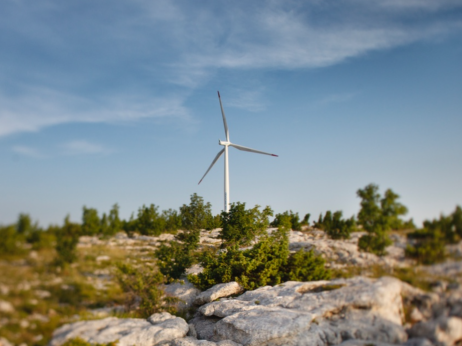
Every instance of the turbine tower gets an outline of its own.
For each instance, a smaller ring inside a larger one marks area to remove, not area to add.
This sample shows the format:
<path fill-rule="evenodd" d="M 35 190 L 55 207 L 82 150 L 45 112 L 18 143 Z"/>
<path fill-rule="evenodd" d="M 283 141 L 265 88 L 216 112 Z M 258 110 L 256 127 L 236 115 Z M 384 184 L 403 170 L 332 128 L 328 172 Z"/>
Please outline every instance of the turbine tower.
<path fill-rule="evenodd" d="M 229 174 L 228 151 L 228 147 L 230 146 L 240 150 L 250 152 L 267 155 L 278 157 L 278 155 L 273 154 L 260 151 L 239 145 L 230 142 L 229 137 L 229 132 L 225 115 L 223 108 L 221 98 L 218 90 L 218 95 L 224 126 L 226 138 L 226 141 L 219 140 L 219 145 L 225 146 L 216 156 L 206 172 L 199 182 L 199 185 L 223 153 L 225 154 L 224 161 L 224 210 L 229 213 Z"/>

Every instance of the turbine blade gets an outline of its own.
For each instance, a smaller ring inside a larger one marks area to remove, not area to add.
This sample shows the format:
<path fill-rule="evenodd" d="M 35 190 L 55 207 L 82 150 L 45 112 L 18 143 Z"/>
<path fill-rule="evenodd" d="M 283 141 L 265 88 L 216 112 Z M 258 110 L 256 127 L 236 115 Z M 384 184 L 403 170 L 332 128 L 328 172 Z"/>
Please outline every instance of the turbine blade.
<path fill-rule="evenodd" d="M 229 143 L 229 132 L 225 115 L 223 108 L 221 99 L 219 91 L 218 92 L 217 90 L 219 99 L 222 115 L 224 124 L 226 139 Z"/>
<path fill-rule="evenodd" d="M 198 185 L 200 184 L 207 174 L 211 169 L 216 162 L 221 156 L 224 153 L 225 149 L 224 147 L 216 156 L 212 163 L 209 167 L 205 174 L 204 175 L 199 182 Z"/>
<path fill-rule="evenodd" d="M 243 151 L 251 152 L 255 153 L 268 155 L 278 157 L 278 155 L 273 154 L 257 150 L 242 146 L 234 144 L 233 145 L 232 143 L 228 145 L 231 146 Z"/>

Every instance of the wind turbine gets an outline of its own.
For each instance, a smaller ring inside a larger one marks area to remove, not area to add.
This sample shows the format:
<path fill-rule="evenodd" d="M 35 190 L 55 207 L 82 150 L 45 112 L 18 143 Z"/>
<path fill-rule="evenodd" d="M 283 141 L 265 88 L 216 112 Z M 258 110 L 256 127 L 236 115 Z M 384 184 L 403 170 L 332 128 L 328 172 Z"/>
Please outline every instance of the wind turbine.
<path fill-rule="evenodd" d="M 224 161 L 224 210 L 229 213 L 229 174 L 228 151 L 228 147 L 230 146 L 240 150 L 250 152 L 267 155 L 278 157 L 278 155 L 273 154 L 253 149 L 232 143 L 230 142 L 229 137 L 229 132 L 225 115 L 223 108 L 221 98 L 218 90 L 218 97 L 219 99 L 226 137 L 226 141 L 219 140 L 219 144 L 225 147 L 218 153 L 206 172 L 199 182 L 199 185 L 223 153 L 225 154 Z"/>

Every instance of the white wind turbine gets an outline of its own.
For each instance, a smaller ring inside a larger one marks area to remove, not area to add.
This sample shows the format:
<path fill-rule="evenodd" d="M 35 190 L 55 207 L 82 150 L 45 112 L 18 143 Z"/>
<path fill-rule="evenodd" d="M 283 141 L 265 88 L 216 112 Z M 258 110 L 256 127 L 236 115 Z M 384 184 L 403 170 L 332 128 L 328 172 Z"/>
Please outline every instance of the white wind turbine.
<path fill-rule="evenodd" d="M 219 144 L 225 147 L 218 153 L 206 172 L 199 182 L 198 184 L 200 184 L 204 178 L 224 152 L 225 156 L 224 161 L 224 210 L 229 213 L 229 175 L 228 152 L 228 146 L 234 147 L 240 150 L 250 152 L 278 157 L 278 155 L 273 154 L 260 151 L 246 147 L 235 144 L 230 142 L 229 137 L 229 133 L 226 119 L 222 104 L 220 94 L 218 90 L 218 95 L 225 129 L 226 141 L 219 140 Z"/>

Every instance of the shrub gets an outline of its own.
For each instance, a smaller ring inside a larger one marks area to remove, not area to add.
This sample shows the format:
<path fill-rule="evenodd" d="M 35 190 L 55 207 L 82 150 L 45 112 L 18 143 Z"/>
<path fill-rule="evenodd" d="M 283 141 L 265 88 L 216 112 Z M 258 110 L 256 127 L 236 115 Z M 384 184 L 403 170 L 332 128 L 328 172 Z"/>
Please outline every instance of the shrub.
<path fill-rule="evenodd" d="M 15 225 L 6 226 L 0 227 L 0 255 L 22 255 L 25 251 L 22 245 L 24 243 L 24 239 L 17 231 Z"/>
<path fill-rule="evenodd" d="M 60 346 L 117 346 L 118 342 L 116 341 L 103 344 L 95 343 L 90 343 L 78 337 L 76 338 L 70 339 L 68 340 Z"/>
<path fill-rule="evenodd" d="M 289 216 L 281 217 L 282 222 L 278 230 L 271 235 L 263 235 L 261 239 L 253 248 L 241 251 L 236 243 L 220 253 L 215 253 L 209 250 L 205 251 L 201 254 L 200 263 L 204 268 L 203 272 L 196 275 L 189 275 L 187 279 L 201 289 L 206 289 L 216 284 L 236 280 L 246 289 L 254 289 L 261 286 L 278 284 L 283 280 L 303 280 L 308 279 L 317 280 L 329 277 L 328 271 L 324 269 L 324 261 L 312 253 L 306 255 L 302 252 L 289 256 L 288 232 L 290 228 Z"/>
<path fill-rule="evenodd" d="M 123 290 L 127 295 L 126 303 L 130 307 L 136 306 L 137 301 L 139 301 L 138 313 L 140 317 L 146 318 L 155 313 L 165 311 L 172 313 L 176 312 L 173 304 L 178 303 L 179 299 L 165 295 L 161 287 L 164 282 L 164 276 L 159 272 L 144 268 L 136 268 L 128 264 L 120 263 L 116 265 L 118 269 L 116 275 L 117 279 Z"/>
<path fill-rule="evenodd" d="M 180 208 L 180 214 L 182 227 L 187 230 L 191 230 L 210 229 L 214 228 L 215 224 L 214 218 L 211 212 L 211 205 L 209 202 L 205 203 L 204 202 L 203 198 L 194 193 L 190 198 L 190 205 L 183 204 Z"/>
<path fill-rule="evenodd" d="M 33 249 L 36 250 L 55 247 L 56 241 L 55 232 L 52 226 L 49 230 L 44 230 L 36 229 L 29 233 L 26 240 L 30 244 L 31 244 Z"/>
<path fill-rule="evenodd" d="M 249 245 L 255 238 L 257 236 L 264 234 L 269 225 L 268 217 L 273 215 L 273 211 L 268 206 L 260 212 L 258 205 L 251 209 L 245 210 L 245 203 L 236 202 L 231 204 L 229 212 L 223 211 L 221 215 L 222 231 L 220 232 L 220 236 L 224 241 L 226 246 L 237 245 Z"/>
<path fill-rule="evenodd" d="M 405 254 L 407 257 L 415 259 L 417 262 L 428 265 L 443 261 L 447 256 L 445 248 L 445 233 L 439 228 L 433 227 L 436 225 L 424 221 L 424 225 L 430 226 L 432 227 L 420 229 L 408 234 L 408 238 L 415 244 L 411 244 L 406 247 Z"/>
<path fill-rule="evenodd" d="M 358 247 L 362 250 L 374 253 L 381 256 L 386 254 L 385 248 L 392 243 L 387 234 L 393 227 L 398 227 L 402 221 L 399 217 L 407 213 L 407 208 L 396 200 L 400 197 L 390 189 L 386 190 L 383 199 L 378 192 L 378 186 L 374 184 L 369 184 L 363 189 L 358 189 L 357 194 L 361 199 L 361 208 L 358 214 L 358 221 L 369 234 L 362 237 L 358 243 Z"/>
<path fill-rule="evenodd" d="M 86 206 L 83 206 L 81 231 L 82 235 L 90 235 L 88 236 L 96 235 L 100 233 L 101 227 L 101 221 L 98 215 L 98 213 L 96 209 L 92 208 L 86 208 Z"/>
<path fill-rule="evenodd" d="M 158 207 L 152 204 L 147 208 L 144 204 L 138 211 L 138 215 L 137 219 L 135 223 L 135 231 L 141 234 L 146 235 L 157 236 L 164 232 L 166 225 L 166 220 L 159 214 Z"/>
<path fill-rule="evenodd" d="M 81 228 L 79 224 L 71 223 L 68 216 L 67 216 L 62 227 L 56 231 L 56 250 L 57 254 L 56 265 L 63 266 L 69 264 L 73 262 L 77 259 L 77 254 L 76 247 L 78 243 L 81 232 Z"/>
<path fill-rule="evenodd" d="M 274 227 L 278 227 L 281 223 L 281 218 L 285 216 L 289 217 L 291 226 L 290 226 L 292 230 L 301 230 L 302 225 L 308 224 L 309 216 L 311 214 L 306 214 L 304 219 L 301 223 L 300 221 L 299 214 L 297 213 L 293 213 L 292 210 L 285 212 L 281 214 L 276 214 L 275 219 L 271 222 L 271 226 Z"/>
<path fill-rule="evenodd" d="M 328 280 L 331 278 L 331 271 L 325 268 L 325 260 L 320 256 L 314 254 L 313 250 L 306 252 L 302 249 L 297 252 L 289 256 L 287 263 L 282 270 L 284 281 L 305 281 Z"/>
<path fill-rule="evenodd" d="M 356 223 L 353 216 L 349 219 L 342 219 L 342 211 L 337 211 L 332 214 L 331 211 L 326 211 L 324 218 L 321 213 L 317 222 L 315 222 L 315 227 L 323 230 L 327 233 L 330 238 L 335 239 L 349 239 L 350 235 L 356 228 Z"/>
<path fill-rule="evenodd" d="M 193 265 L 196 261 L 194 253 L 198 246 L 200 238 L 200 230 L 190 230 L 179 233 L 175 236 L 176 241 L 171 241 L 168 246 L 163 244 L 156 250 L 155 255 L 157 258 L 157 264 L 162 274 L 164 274 L 168 281 L 179 279 L 186 269 Z"/>
<path fill-rule="evenodd" d="M 377 234 L 372 235 L 368 234 L 361 237 L 358 242 L 358 246 L 361 250 L 373 253 L 377 255 L 382 256 L 386 255 L 385 248 L 393 243 L 387 235 L 381 234 L 377 235 Z"/>
<path fill-rule="evenodd" d="M 439 232 L 441 237 L 444 242 L 449 244 L 458 242 L 462 237 L 462 210 L 460 206 L 457 206 L 453 213 L 448 216 L 440 215 L 439 219 L 429 220 L 424 220 L 423 225 L 426 233 L 430 232 Z M 413 236 L 416 237 L 416 234 Z"/>

